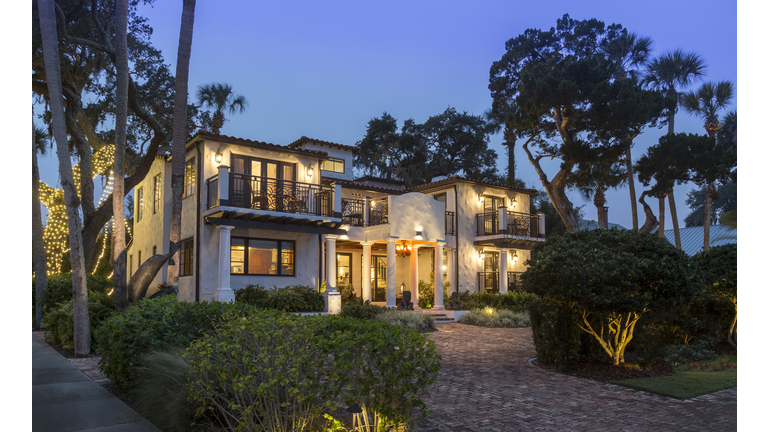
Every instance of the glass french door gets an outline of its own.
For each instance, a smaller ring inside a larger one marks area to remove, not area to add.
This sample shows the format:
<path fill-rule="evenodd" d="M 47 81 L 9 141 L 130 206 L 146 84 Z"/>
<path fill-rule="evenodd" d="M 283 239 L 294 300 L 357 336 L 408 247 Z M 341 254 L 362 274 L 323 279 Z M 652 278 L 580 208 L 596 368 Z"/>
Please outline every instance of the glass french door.
<path fill-rule="evenodd" d="M 486 251 L 484 261 L 484 284 L 486 292 L 499 292 L 499 252 L 490 251 Z"/>
<path fill-rule="evenodd" d="M 377 302 L 387 301 L 386 300 L 387 268 L 386 257 L 380 256 L 372 256 L 371 279 L 372 297 L 372 301 Z"/>

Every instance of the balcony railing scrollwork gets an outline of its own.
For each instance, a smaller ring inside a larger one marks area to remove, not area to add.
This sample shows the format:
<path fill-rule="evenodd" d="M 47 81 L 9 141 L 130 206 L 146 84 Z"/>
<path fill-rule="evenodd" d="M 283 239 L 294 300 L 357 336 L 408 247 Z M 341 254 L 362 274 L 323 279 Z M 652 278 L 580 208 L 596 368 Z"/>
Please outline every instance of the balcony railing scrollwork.
<path fill-rule="evenodd" d="M 513 212 L 507 212 L 507 218 L 506 233 L 516 236 L 542 238 L 544 237 L 540 232 L 540 219 L 538 215 L 532 214 Z M 476 214 L 476 220 L 477 236 L 493 235 L 500 234 L 498 219 L 499 217 L 498 212 L 488 212 Z"/>

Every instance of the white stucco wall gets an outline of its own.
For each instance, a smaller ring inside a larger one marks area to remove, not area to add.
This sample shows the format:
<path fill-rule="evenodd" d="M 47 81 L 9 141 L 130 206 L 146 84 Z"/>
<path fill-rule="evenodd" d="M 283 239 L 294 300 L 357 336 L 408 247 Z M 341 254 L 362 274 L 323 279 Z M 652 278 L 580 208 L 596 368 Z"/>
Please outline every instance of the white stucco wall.
<path fill-rule="evenodd" d="M 389 197 L 389 214 L 390 236 L 402 239 L 413 239 L 433 242 L 438 241 L 445 241 L 445 204 L 434 200 L 431 196 L 416 192 L 412 192 L 401 195 Z M 418 230 L 422 231 L 422 239 L 416 239 L 416 234 Z"/>
<path fill-rule="evenodd" d="M 343 150 L 338 148 L 330 147 L 326 145 L 320 145 L 307 142 L 300 147 L 311 150 L 323 151 L 328 153 L 328 157 L 336 159 L 341 159 L 345 161 L 345 173 L 339 173 L 331 171 L 322 171 L 322 176 L 332 178 L 350 181 L 354 180 L 353 167 L 353 161 L 354 153 L 350 150 Z M 319 165 L 315 165 L 316 172 L 321 172 L 319 169 Z"/>

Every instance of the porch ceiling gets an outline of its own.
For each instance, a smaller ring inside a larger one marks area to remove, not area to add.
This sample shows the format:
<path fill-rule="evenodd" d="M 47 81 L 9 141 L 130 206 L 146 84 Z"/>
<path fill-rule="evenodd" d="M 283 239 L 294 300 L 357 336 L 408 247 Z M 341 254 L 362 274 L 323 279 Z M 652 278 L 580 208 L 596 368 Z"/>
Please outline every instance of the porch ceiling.
<path fill-rule="evenodd" d="M 222 211 L 206 216 L 204 221 L 208 224 L 219 225 L 226 225 L 245 228 L 262 229 L 305 233 L 314 234 L 335 234 L 342 235 L 346 234 L 346 230 L 341 229 L 341 222 L 315 220 L 293 217 L 290 215 L 279 216 L 271 215 L 260 215 L 251 213 L 232 211 Z"/>
<path fill-rule="evenodd" d="M 537 244 L 544 240 L 540 239 L 531 240 L 523 238 L 518 238 L 506 236 L 494 236 L 491 238 L 476 237 L 474 243 L 475 246 L 495 247 L 504 248 L 510 248 L 512 247 L 516 249 L 526 250 L 530 250 Z"/>

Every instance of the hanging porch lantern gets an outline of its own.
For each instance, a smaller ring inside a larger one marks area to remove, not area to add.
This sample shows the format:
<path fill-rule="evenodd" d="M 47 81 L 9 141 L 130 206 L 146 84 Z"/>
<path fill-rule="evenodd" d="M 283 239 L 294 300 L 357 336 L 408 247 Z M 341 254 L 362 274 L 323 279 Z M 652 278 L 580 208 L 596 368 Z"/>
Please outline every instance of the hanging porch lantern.
<path fill-rule="evenodd" d="M 406 240 L 402 240 L 398 243 L 396 243 L 395 249 L 396 255 L 403 257 L 409 257 L 412 251 L 412 246 L 405 241 Z"/>

